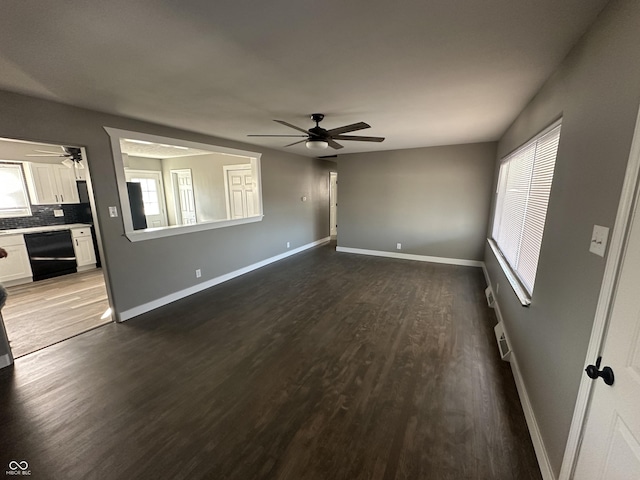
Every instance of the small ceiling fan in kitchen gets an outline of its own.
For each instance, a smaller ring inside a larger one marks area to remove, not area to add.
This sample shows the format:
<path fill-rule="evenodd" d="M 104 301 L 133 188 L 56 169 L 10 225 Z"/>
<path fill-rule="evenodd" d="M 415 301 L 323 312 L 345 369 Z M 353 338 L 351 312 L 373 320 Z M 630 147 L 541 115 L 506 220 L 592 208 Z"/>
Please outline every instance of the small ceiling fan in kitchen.
<path fill-rule="evenodd" d="M 318 125 L 324 118 L 324 114 L 318 113 L 313 113 L 310 118 L 316 123 L 316 126 L 306 130 L 281 120 L 273 120 L 276 122 L 303 133 L 305 135 L 247 135 L 251 137 L 304 137 L 303 139 L 285 146 L 288 147 L 305 142 L 306 147 L 311 150 L 320 150 L 325 149 L 329 146 L 334 149 L 340 149 L 344 147 L 336 140 L 347 141 L 382 142 L 386 138 L 380 137 L 345 135 L 347 133 L 370 128 L 367 123 L 361 122 L 327 130 Z"/>
<path fill-rule="evenodd" d="M 60 162 L 69 168 L 76 166 L 79 170 L 85 168 L 82 162 L 83 159 L 81 149 L 77 147 L 72 147 L 60 146 L 62 151 L 58 152 L 42 150 L 34 150 L 37 154 L 26 154 L 27 157 L 52 157 L 65 158 Z"/>

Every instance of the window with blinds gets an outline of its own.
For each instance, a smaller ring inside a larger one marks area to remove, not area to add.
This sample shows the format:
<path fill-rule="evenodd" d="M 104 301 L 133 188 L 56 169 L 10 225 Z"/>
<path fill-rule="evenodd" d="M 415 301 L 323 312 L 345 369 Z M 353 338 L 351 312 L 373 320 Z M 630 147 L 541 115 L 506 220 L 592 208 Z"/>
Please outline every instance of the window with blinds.
<path fill-rule="evenodd" d="M 27 216 L 31 216 L 32 214 L 25 184 L 21 164 L 0 163 L 0 218 Z"/>
<path fill-rule="evenodd" d="M 497 189 L 497 195 L 492 234 L 492 238 L 502 256 L 530 298 L 534 287 L 548 204 L 552 183 L 560 135 L 561 125 L 557 123 L 514 152 L 503 159 L 500 168 Z"/>

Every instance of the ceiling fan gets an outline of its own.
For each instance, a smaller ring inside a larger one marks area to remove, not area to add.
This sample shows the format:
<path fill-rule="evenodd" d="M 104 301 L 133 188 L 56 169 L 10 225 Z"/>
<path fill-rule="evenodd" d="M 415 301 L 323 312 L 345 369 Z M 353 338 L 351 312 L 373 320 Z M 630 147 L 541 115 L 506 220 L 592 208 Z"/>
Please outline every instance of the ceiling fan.
<path fill-rule="evenodd" d="M 327 130 L 319 126 L 319 122 L 323 120 L 325 114 L 317 113 L 313 113 L 310 118 L 316 123 L 316 126 L 307 130 L 296 126 L 281 120 L 273 120 L 276 122 L 304 133 L 304 135 L 247 135 L 251 137 L 305 137 L 305 138 L 285 146 L 288 147 L 305 142 L 307 148 L 314 150 L 319 150 L 324 149 L 330 146 L 334 149 L 340 149 L 344 147 L 335 140 L 348 141 L 381 142 L 386 138 L 382 137 L 369 137 L 363 136 L 343 135 L 346 133 L 362 130 L 371 127 L 367 123 L 361 122 Z"/>
<path fill-rule="evenodd" d="M 39 154 L 26 154 L 27 157 L 55 157 L 64 158 L 61 163 L 70 168 L 74 166 L 74 164 L 80 169 L 84 168 L 82 161 L 83 159 L 81 149 L 77 147 L 69 147 L 61 146 L 62 153 L 42 150 L 35 150 Z"/>

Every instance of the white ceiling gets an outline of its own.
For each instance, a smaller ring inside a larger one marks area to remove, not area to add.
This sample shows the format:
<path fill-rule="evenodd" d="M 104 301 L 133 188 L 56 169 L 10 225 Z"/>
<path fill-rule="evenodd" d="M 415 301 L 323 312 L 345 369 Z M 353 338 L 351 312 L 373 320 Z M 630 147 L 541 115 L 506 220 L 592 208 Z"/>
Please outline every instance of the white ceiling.
<path fill-rule="evenodd" d="M 387 137 L 384 143 L 344 142 L 344 153 L 497 140 L 598 15 L 607 0 L 403 0 L 398 2 L 371 0 L 273 0 L 269 1 L 151 0 L 69 0 L 62 2 L 13 2 L 0 15 L 0 88 L 259 145 L 280 148 L 296 139 L 247 138 L 247 134 L 297 134 L 271 119 L 281 119 L 308 129 L 314 125 L 307 116 L 315 111 L 327 114 L 322 126 L 328 129 L 365 120 L 372 128 L 355 134 Z M 302 144 L 286 150 L 311 156 Z"/>

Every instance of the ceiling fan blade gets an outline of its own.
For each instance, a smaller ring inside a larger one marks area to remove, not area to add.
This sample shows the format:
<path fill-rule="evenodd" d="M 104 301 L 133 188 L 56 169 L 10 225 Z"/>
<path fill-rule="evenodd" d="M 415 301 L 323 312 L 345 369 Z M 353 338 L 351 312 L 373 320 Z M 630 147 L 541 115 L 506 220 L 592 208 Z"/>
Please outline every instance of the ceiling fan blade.
<path fill-rule="evenodd" d="M 329 135 L 334 136 L 349 132 L 370 128 L 370 125 L 364 122 L 356 123 L 328 130 Z"/>
<path fill-rule="evenodd" d="M 308 135 L 271 135 L 253 134 L 249 134 L 248 137 L 308 137 Z"/>
<path fill-rule="evenodd" d="M 302 143 L 307 141 L 307 139 L 302 139 L 304 140 L 297 141 L 293 143 L 286 145 L 283 147 L 288 147 Z"/>
<path fill-rule="evenodd" d="M 383 137 L 371 137 L 359 136 L 343 135 L 340 135 L 332 137 L 337 140 L 359 141 L 372 142 L 381 142 L 385 140 L 385 138 Z"/>
<path fill-rule="evenodd" d="M 329 145 L 330 146 L 335 149 L 339 149 L 344 148 L 343 146 L 333 140 L 334 139 L 327 138 L 326 140 Z"/>
<path fill-rule="evenodd" d="M 51 153 L 46 153 L 48 154 L 25 154 L 25 156 L 30 157 L 64 157 L 67 155 L 63 155 Z"/>
<path fill-rule="evenodd" d="M 294 129 L 304 133 L 308 135 L 309 134 L 308 130 L 306 130 L 296 126 L 284 121 L 280 120 L 273 120 L 276 122 Z"/>

